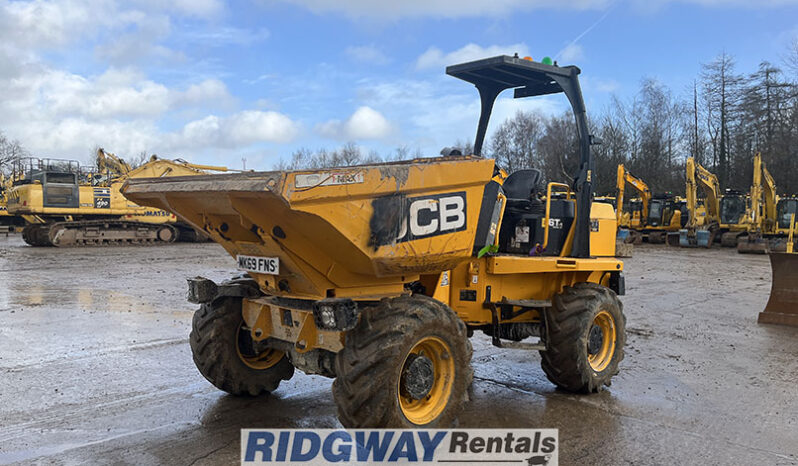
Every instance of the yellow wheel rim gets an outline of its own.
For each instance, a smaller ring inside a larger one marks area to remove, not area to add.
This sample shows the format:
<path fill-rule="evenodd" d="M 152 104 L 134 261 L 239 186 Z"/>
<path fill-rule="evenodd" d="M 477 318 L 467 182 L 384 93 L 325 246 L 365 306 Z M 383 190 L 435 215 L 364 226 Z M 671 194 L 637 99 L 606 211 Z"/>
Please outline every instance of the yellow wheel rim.
<path fill-rule="evenodd" d="M 616 328 L 614 320 L 612 316 L 608 311 L 602 310 L 594 318 L 589 332 L 588 353 L 589 364 L 594 371 L 600 372 L 607 368 L 613 358 L 616 341 Z M 590 351 L 592 345 L 595 351 Z"/>
<path fill-rule="evenodd" d="M 245 344 L 248 339 L 252 340 L 248 330 L 243 324 L 239 328 L 236 336 L 235 345 L 237 353 L 241 361 L 250 368 L 257 370 L 265 370 L 277 364 L 284 356 L 284 352 L 273 349 L 268 349 L 258 354 L 250 354 Z M 242 346 L 245 347 L 242 352 Z"/>
<path fill-rule="evenodd" d="M 402 412 L 408 421 L 416 425 L 425 425 L 435 420 L 444 410 L 449 400 L 452 390 L 455 374 L 455 366 L 449 345 L 440 338 L 433 336 L 428 336 L 417 342 L 411 349 L 404 359 L 399 376 L 398 389 L 399 402 Z M 433 376 L 432 382 L 427 394 L 419 399 L 415 399 L 407 394 L 406 387 L 403 387 L 404 380 L 403 373 L 409 361 L 418 357 L 424 357 L 431 363 Z"/>

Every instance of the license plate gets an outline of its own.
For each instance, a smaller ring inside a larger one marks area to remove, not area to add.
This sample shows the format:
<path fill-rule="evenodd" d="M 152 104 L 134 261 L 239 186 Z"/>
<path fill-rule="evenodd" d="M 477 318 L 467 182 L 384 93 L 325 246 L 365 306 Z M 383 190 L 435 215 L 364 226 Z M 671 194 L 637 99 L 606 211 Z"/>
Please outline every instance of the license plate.
<path fill-rule="evenodd" d="M 263 257 L 255 256 L 237 255 L 238 269 L 258 273 L 277 275 L 279 274 L 279 258 L 275 257 Z"/>

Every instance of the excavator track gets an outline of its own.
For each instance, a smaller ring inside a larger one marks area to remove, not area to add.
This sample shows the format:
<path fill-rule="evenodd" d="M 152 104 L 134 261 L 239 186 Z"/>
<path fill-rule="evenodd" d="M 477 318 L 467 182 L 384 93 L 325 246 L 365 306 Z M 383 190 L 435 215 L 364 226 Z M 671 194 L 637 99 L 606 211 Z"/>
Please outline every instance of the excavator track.
<path fill-rule="evenodd" d="M 23 231 L 23 240 L 31 246 L 40 247 L 46 246 L 65 247 L 88 246 L 125 245 L 141 245 L 164 244 L 174 242 L 178 236 L 178 231 L 174 226 L 163 224 L 154 224 L 116 220 L 85 220 L 81 221 L 59 222 L 45 224 L 29 225 Z"/>

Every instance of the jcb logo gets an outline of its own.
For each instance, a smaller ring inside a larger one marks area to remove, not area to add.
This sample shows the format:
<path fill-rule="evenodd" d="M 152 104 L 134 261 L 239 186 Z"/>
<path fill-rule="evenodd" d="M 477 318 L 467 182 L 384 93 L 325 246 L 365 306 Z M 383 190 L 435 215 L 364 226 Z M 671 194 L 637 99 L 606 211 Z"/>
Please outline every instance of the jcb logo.
<path fill-rule="evenodd" d="M 376 199 L 372 203 L 374 210 L 370 223 L 371 231 L 370 245 L 377 246 L 415 240 L 465 230 L 467 225 L 466 208 L 466 192 L 457 192 L 436 195 L 407 198 L 402 195 L 392 196 Z"/>

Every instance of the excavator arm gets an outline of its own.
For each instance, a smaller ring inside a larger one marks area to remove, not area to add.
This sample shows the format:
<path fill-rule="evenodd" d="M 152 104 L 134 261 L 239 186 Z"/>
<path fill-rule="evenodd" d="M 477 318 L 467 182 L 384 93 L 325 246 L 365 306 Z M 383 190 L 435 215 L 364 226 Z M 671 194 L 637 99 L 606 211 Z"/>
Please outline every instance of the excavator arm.
<path fill-rule="evenodd" d="M 720 197 L 721 199 L 720 186 L 717 177 L 702 166 L 694 161 L 692 157 L 687 160 L 693 162 L 694 170 L 688 170 L 688 191 L 693 191 L 687 195 L 689 204 L 689 195 L 692 194 L 694 205 L 696 201 L 696 189 L 700 187 L 705 196 L 705 206 L 707 211 L 707 215 L 705 224 L 720 223 Z M 690 188 L 690 176 L 692 172 L 694 178 L 692 190 Z"/>
<path fill-rule="evenodd" d="M 689 218 L 686 227 L 679 230 L 678 236 L 674 234 L 668 234 L 668 244 L 686 247 L 711 247 L 720 222 L 720 187 L 716 176 L 697 163 L 693 157 L 688 157 L 686 161 L 686 201 Z M 699 221 L 698 191 L 699 187 L 705 195 L 704 204 L 706 215 L 703 222 Z"/>
<path fill-rule="evenodd" d="M 223 172 L 231 171 L 226 167 L 191 164 L 181 159 L 170 160 L 166 159 L 162 159 L 153 155 L 148 162 L 128 173 L 125 178 L 158 178 L 166 176 L 181 176 L 205 174 L 212 171 Z"/>
<path fill-rule="evenodd" d="M 648 217 L 649 204 L 652 196 L 648 185 L 640 179 L 634 176 L 626 170 L 623 164 L 619 164 L 617 172 L 617 184 L 616 211 L 617 221 L 620 226 L 623 210 L 623 206 L 625 187 L 627 183 L 639 193 L 642 203 L 641 222 L 645 222 Z"/>
<path fill-rule="evenodd" d="M 762 162 L 762 175 L 763 181 L 762 185 L 763 197 L 763 228 L 766 233 L 775 233 L 778 223 L 778 216 L 777 211 L 778 199 L 775 181 L 767 169 L 765 164 Z"/>
<path fill-rule="evenodd" d="M 132 168 L 122 159 L 111 153 L 107 152 L 102 148 L 97 149 L 96 162 L 97 168 L 99 172 L 109 172 L 117 176 L 122 176 L 126 175 L 132 171 Z"/>

